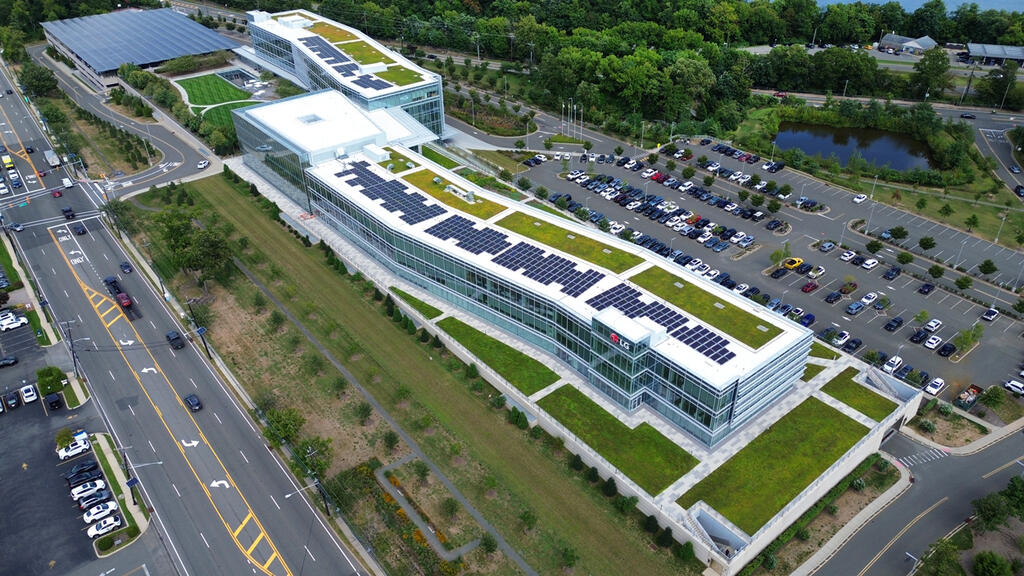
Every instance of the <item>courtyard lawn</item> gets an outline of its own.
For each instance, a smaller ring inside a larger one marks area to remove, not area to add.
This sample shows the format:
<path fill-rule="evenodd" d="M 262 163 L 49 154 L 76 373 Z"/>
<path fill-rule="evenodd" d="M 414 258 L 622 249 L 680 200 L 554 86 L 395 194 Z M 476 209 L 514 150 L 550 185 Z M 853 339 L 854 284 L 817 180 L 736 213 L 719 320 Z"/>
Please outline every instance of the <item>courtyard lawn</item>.
<path fill-rule="evenodd" d="M 353 33 L 324 22 L 316 22 L 313 26 L 309 28 L 310 31 L 321 36 L 332 43 L 347 41 L 357 39 L 357 36 Z"/>
<path fill-rule="evenodd" d="M 643 423 L 632 430 L 578 390 L 569 385 L 565 385 L 538 401 L 539 406 L 564 425 L 572 432 L 652 496 L 659 494 L 698 463 L 697 459 L 672 442 L 647 423 Z"/>
<path fill-rule="evenodd" d="M 559 380 L 559 376 L 541 363 L 522 352 L 452 317 L 439 321 L 437 325 L 470 351 L 482 362 L 494 370 L 524 394 L 530 395 Z"/>
<path fill-rule="evenodd" d="M 853 379 L 860 371 L 850 366 L 823 386 L 822 391 L 876 421 L 881 421 L 896 409 L 896 403 L 884 397 L 857 383 Z"/>
<path fill-rule="evenodd" d="M 812 342 L 812 343 L 809 355 L 813 357 L 830 360 L 835 360 L 839 358 L 839 353 L 824 345 L 816 341 Z"/>
<path fill-rule="evenodd" d="M 396 287 L 393 286 L 388 289 L 428 319 L 436 318 L 442 314 L 441 310 L 419 299 Z"/>
<path fill-rule="evenodd" d="M 703 501 L 727 518 L 748 534 L 753 534 L 758 530 L 842 455 L 865 435 L 867 428 L 817 399 L 809 398 L 783 417 L 683 495 L 677 502 L 686 509 L 698 501 Z"/>
<path fill-rule="evenodd" d="M 622 272 L 643 262 L 641 257 L 626 252 L 585 236 L 572 234 L 567 230 L 553 224 L 538 220 L 533 216 L 519 211 L 509 215 L 496 223 L 500 226 L 564 252 L 578 257 L 617 273 Z"/>
<path fill-rule="evenodd" d="M 691 282 L 658 267 L 653 267 L 629 279 L 633 282 L 723 332 L 737 339 L 748 346 L 755 349 L 759 348 L 781 333 L 781 329 L 729 303 L 721 301 L 718 297 Z"/>
<path fill-rule="evenodd" d="M 825 367 L 821 365 L 811 364 L 805 364 L 805 370 L 801 379 L 805 382 L 807 382 L 811 380 L 821 372 Z"/>
<path fill-rule="evenodd" d="M 229 127 L 233 126 L 233 118 L 231 112 L 232 110 L 257 104 L 257 102 L 235 102 L 221 105 L 209 108 L 204 112 L 203 117 L 205 121 L 220 127 Z"/>
<path fill-rule="evenodd" d="M 394 62 L 368 43 L 359 39 L 358 41 L 348 42 L 336 45 L 338 48 L 348 55 L 354 60 L 360 64 L 382 63 L 389 64 Z"/>
<path fill-rule="evenodd" d="M 399 86 L 404 86 L 416 83 L 423 80 L 422 74 L 413 70 L 403 67 L 405 66 L 395 65 L 384 71 L 375 73 L 378 78 L 390 82 Z"/>
<path fill-rule="evenodd" d="M 440 176 L 432 171 L 425 169 L 405 175 L 401 178 L 441 202 L 458 210 L 485 220 L 507 209 L 506 206 L 478 197 L 471 203 L 449 192 L 445 191 L 445 187 L 452 183 L 447 180 L 441 178 L 441 184 L 434 183 L 433 179 Z"/>
<path fill-rule="evenodd" d="M 251 94 L 239 88 L 216 74 L 207 74 L 200 76 L 178 80 L 177 82 L 186 92 L 191 105 L 209 105 L 251 99 Z"/>

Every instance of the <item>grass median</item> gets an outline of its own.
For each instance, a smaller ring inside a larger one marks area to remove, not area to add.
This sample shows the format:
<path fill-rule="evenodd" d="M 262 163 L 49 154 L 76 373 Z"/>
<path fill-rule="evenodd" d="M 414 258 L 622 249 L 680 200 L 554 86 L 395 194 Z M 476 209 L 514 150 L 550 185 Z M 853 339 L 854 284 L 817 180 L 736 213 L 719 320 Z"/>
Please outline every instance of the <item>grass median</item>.
<path fill-rule="evenodd" d="M 687 509 L 698 501 L 703 501 L 727 518 L 748 534 L 753 534 L 867 433 L 867 428 L 817 399 L 809 398 L 778 421 L 687 492 L 677 502 Z"/>
<path fill-rule="evenodd" d="M 115 477 L 109 461 L 109 456 L 113 457 L 119 467 L 123 465 L 120 455 L 109 445 L 107 435 L 92 435 L 91 441 L 96 458 L 102 469 L 107 486 L 111 491 L 119 507 L 118 513 L 123 519 L 123 528 L 99 538 L 96 542 L 96 546 L 103 555 L 108 554 L 115 549 L 126 546 L 139 535 L 140 530 L 128 508 L 124 489 Z M 113 540 L 118 537 L 126 538 L 121 544 L 115 547 Z"/>
<path fill-rule="evenodd" d="M 835 360 L 839 358 L 840 354 L 832 349 L 816 341 L 812 342 L 812 343 L 809 355 L 818 358 L 830 360 Z"/>
<path fill-rule="evenodd" d="M 822 387 L 822 391 L 872 419 L 880 422 L 897 408 L 896 403 L 876 393 L 854 381 L 854 377 L 860 373 L 856 368 L 849 367 L 831 380 Z"/>
<path fill-rule="evenodd" d="M 642 258 L 581 234 L 577 235 L 564 228 L 538 219 L 534 215 L 517 212 L 498 220 L 497 225 L 561 251 L 572 255 L 617 273 L 627 270 L 643 262 Z"/>
<path fill-rule="evenodd" d="M 544 365 L 526 354 L 452 317 L 440 321 L 437 325 L 465 347 L 485 364 L 494 370 L 524 394 L 531 395 L 558 381 L 559 376 Z"/>

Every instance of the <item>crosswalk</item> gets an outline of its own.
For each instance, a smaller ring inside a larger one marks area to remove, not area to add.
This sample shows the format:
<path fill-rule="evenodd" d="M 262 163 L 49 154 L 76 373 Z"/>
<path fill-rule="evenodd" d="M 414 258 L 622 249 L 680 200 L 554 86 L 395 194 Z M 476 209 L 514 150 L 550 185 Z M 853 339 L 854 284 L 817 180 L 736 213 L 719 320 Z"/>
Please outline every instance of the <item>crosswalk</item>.
<path fill-rule="evenodd" d="M 928 450 L 920 452 L 907 456 L 899 457 L 898 461 L 908 468 L 943 458 L 949 456 L 948 452 L 937 448 L 933 448 Z"/>

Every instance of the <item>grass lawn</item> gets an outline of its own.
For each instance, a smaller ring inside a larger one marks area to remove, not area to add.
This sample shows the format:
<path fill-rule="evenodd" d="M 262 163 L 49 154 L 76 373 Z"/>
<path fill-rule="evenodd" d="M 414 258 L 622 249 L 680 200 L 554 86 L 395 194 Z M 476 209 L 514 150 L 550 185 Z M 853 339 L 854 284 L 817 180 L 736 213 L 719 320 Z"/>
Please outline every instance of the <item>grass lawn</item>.
<path fill-rule="evenodd" d="M 51 343 L 46 332 L 41 329 L 41 324 L 38 312 L 37 310 L 30 310 L 25 312 L 25 316 L 28 318 L 30 326 L 36 336 L 38 343 L 42 346 L 49 346 Z"/>
<path fill-rule="evenodd" d="M 686 509 L 701 499 L 749 534 L 753 534 L 861 438 L 868 429 L 817 399 L 809 398 L 773 425 L 681 497 L 677 502 Z"/>
<path fill-rule="evenodd" d="M 632 430 L 581 392 L 569 385 L 565 385 L 538 401 L 541 407 L 651 495 L 656 496 L 699 463 L 697 459 L 670 441 L 653 427 L 645 422 Z"/>
<path fill-rule="evenodd" d="M 835 360 L 841 357 L 839 353 L 816 341 L 814 341 L 809 352 L 809 356 L 830 360 Z"/>
<path fill-rule="evenodd" d="M 237 102 L 224 104 L 207 109 L 203 116 L 204 120 L 209 122 L 215 125 L 224 127 L 233 126 L 233 120 L 231 111 L 238 108 L 242 108 L 256 104 L 258 102 Z"/>
<path fill-rule="evenodd" d="M 428 159 L 447 169 L 451 169 L 459 165 L 459 163 L 427 146 L 423 146 L 421 154 Z"/>
<path fill-rule="evenodd" d="M 452 183 L 445 179 L 441 178 L 441 184 L 434 183 L 433 179 L 440 176 L 429 169 L 425 169 L 402 176 L 404 180 L 441 202 L 458 210 L 485 220 L 507 209 L 506 206 L 482 198 L 476 197 L 472 204 L 452 193 L 445 191 L 445 187 Z"/>
<path fill-rule="evenodd" d="M 191 105 L 209 105 L 242 100 L 247 100 L 251 97 L 250 93 L 240 89 L 217 74 L 208 74 L 176 81 L 187 93 Z"/>
<path fill-rule="evenodd" d="M 523 193 L 511 187 L 494 177 L 467 169 L 459 172 L 461 176 L 492 192 L 505 196 L 513 200 L 520 200 L 525 197 Z"/>
<path fill-rule="evenodd" d="M 801 379 L 806 382 L 811 380 L 822 371 L 825 367 L 820 365 L 810 364 L 805 364 L 805 370 Z"/>
<path fill-rule="evenodd" d="M 549 141 L 556 143 L 579 144 L 583 144 L 582 140 L 577 139 L 561 134 L 555 134 L 547 138 Z"/>
<path fill-rule="evenodd" d="M 781 333 L 781 329 L 727 302 L 723 302 L 710 292 L 706 291 L 694 284 L 659 267 L 653 267 L 630 278 L 630 280 L 701 320 L 708 323 L 752 348 L 758 349 Z"/>
<path fill-rule="evenodd" d="M 510 157 L 500 151 L 492 150 L 471 150 L 470 152 L 475 156 L 484 160 L 500 169 L 506 169 L 515 174 L 526 168 Z"/>
<path fill-rule="evenodd" d="M 375 73 L 378 78 L 390 82 L 399 86 L 404 86 L 416 83 L 423 80 L 423 75 L 420 73 L 400 65 L 394 65 L 384 71 Z"/>
<path fill-rule="evenodd" d="M 393 171 L 396 173 L 411 169 L 406 165 L 410 163 L 415 167 L 420 165 L 418 163 L 413 161 L 389 147 L 384 148 L 390 153 L 390 159 L 377 163 L 386 169 L 388 164 L 394 164 Z"/>
<path fill-rule="evenodd" d="M 543 364 L 514 348 L 490 336 L 479 331 L 455 318 L 449 317 L 440 321 L 437 325 L 465 347 L 485 364 L 497 372 L 510 383 L 526 395 L 530 395 L 559 380 L 559 376 Z"/>
<path fill-rule="evenodd" d="M 531 200 L 525 203 L 530 206 L 571 221 L 575 221 L 568 213 L 557 208 L 543 201 L 537 200 Z"/>
<path fill-rule="evenodd" d="M 414 342 L 348 281 L 326 266 L 318 250 L 304 247 L 280 225 L 267 218 L 247 195 L 236 192 L 218 174 L 188 184 L 208 207 L 203 218 L 219 217 L 249 239 L 249 249 L 265 260 L 252 270 L 292 311 L 301 315 L 307 328 L 383 403 L 435 462 L 540 574 L 553 574 L 560 570 L 562 548 L 569 545 L 579 553 L 578 573 L 609 574 L 640 573 L 649 576 L 681 576 L 687 572 L 666 554 L 652 551 L 650 535 L 613 509 L 601 493 L 578 479 L 565 465 L 564 456 L 552 455 L 544 447 L 530 442 L 519 429 L 506 424 L 500 415 L 486 408 L 484 402 L 442 365 L 432 351 Z M 518 517 L 527 508 L 538 516 L 537 529 L 525 534 Z M 413 407 L 404 412 L 398 405 L 406 388 L 412 391 Z M 288 394 L 306 395 L 307 386 L 287 390 Z M 498 497 L 490 498 L 487 485 L 497 486 Z M 465 463 L 453 462 L 454 448 Z M 425 421 L 431 428 L 416 427 Z M 275 361 L 269 364 L 282 365 L 290 362 Z"/>
<path fill-rule="evenodd" d="M 111 538 L 116 535 L 125 540 L 121 547 L 126 545 L 138 536 L 139 530 L 132 514 L 128 512 L 124 488 L 120 483 L 114 480 L 113 472 L 108 461 L 107 453 L 111 455 L 121 464 L 121 457 L 113 447 L 107 435 L 93 435 L 90 439 L 97 459 L 103 471 L 107 484 L 119 506 L 118 514 L 122 517 L 124 527 L 109 534 L 103 538 Z M 104 553 L 110 553 L 114 548 Z"/>
<path fill-rule="evenodd" d="M 15 283 L 21 281 L 21 280 L 14 267 L 12 257 L 4 243 L 0 242 L 0 267 L 5 273 L 12 286 L 6 290 L 12 290 Z"/>
<path fill-rule="evenodd" d="M 331 43 L 353 40 L 359 38 L 353 33 L 324 22 L 316 22 L 313 26 L 309 28 L 310 31 L 323 37 Z"/>
<path fill-rule="evenodd" d="M 69 385 L 62 388 L 61 392 L 63 393 L 67 409 L 74 409 L 81 405 L 82 401 L 79 398 L 73 387 Z M 82 388 L 86 391 L 87 395 L 87 389 Z"/>
<path fill-rule="evenodd" d="M 521 212 L 516 212 L 505 217 L 497 222 L 498 225 L 567 253 L 578 257 L 617 273 L 622 272 L 643 262 L 642 258 L 585 236 L 572 234 L 567 230 L 553 224 L 537 220 L 534 216 Z"/>
<path fill-rule="evenodd" d="M 442 314 L 441 310 L 419 299 L 396 287 L 393 286 L 388 289 L 395 294 L 428 319 L 436 318 Z"/>
<path fill-rule="evenodd" d="M 366 42 L 361 40 L 337 44 L 338 48 L 348 55 L 354 60 L 360 64 L 380 63 L 391 64 L 392 60 Z"/>
<path fill-rule="evenodd" d="M 822 391 L 826 393 L 876 421 L 881 421 L 897 407 L 896 403 L 880 395 L 857 383 L 852 379 L 860 372 L 855 368 L 849 367 L 823 386 Z"/>

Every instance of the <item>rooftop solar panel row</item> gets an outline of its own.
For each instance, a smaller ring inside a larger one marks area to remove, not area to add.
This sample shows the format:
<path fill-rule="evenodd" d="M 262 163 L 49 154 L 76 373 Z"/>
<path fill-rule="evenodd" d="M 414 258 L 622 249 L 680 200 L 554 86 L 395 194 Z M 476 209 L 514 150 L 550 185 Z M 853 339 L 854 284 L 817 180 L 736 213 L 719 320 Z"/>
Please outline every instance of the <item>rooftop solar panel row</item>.
<path fill-rule="evenodd" d="M 361 87 L 378 90 L 388 88 L 393 85 L 390 83 L 370 75 L 361 75 L 353 83 Z"/>
<path fill-rule="evenodd" d="M 411 225 L 425 221 L 445 213 L 445 209 L 437 204 L 426 204 L 427 198 L 418 192 L 410 191 L 402 182 L 395 180 L 386 180 L 375 174 L 368 169 L 368 163 L 364 161 L 349 163 L 349 169 L 335 174 L 335 176 L 347 182 L 350 186 L 359 187 L 362 194 L 372 200 L 383 199 L 382 207 L 393 213 L 401 213 L 400 219 Z"/>
<path fill-rule="evenodd" d="M 485 252 L 492 254 L 498 254 L 510 246 L 507 235 L 491 228 L 477 229 L 473 227 L 473 222 L 468 219 L 458 215 L 454 215 L 428 228 L 426 232 L 443 240 L 455 238 L 459 247 L 474 254 Z"/>
<path fill-rule="evenodd" d="M 320 36 L 301 37 L 299 41 L 308 48 L 322 60 L 336 71 L 343 76 L 354 76 L 358 69 L 358 65 L 351 61 L 349 57 L 333 45 Z"/>
<path fill-rule="evenodd" d="M 546 285 L 556 283 L 562 286 L 561 291 L 567 295 L 575 297 L 580 295 L 603 278 L 604 274 L 594 270 L 589 270 L 582 272 L 576 269 L 576 264 L 562 257 L 553 254 L 542 257 L 544 250 L 539 247 L 524 243 L 520 243 L 492 260 L 497 264 L 514 271 L 524 270 L 525 276 Z"/>

